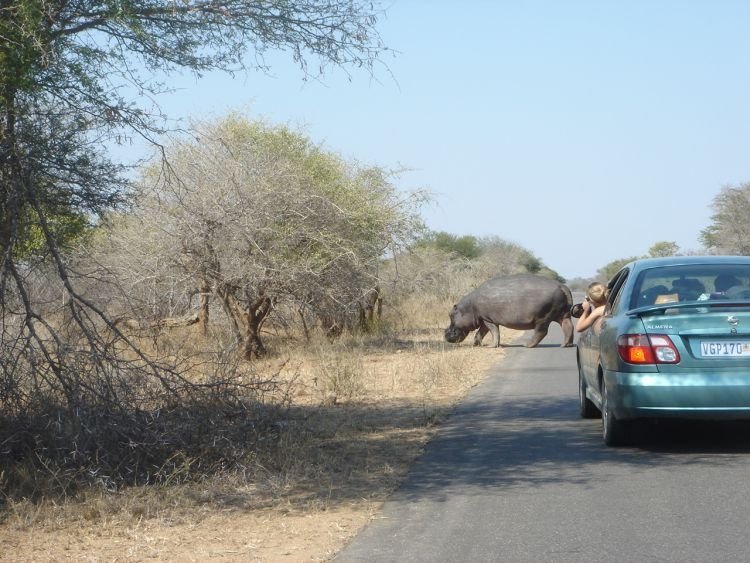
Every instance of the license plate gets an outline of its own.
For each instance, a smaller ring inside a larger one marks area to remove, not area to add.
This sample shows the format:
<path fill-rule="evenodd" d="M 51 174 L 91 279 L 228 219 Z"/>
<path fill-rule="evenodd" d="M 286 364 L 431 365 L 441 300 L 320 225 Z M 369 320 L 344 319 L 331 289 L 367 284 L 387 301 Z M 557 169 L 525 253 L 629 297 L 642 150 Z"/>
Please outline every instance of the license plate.
<path fill-rule="evenodd" d="M 701 341 L 701 355 L 704 357 L 750 357 L 750 342 L 744 341 Z"/>

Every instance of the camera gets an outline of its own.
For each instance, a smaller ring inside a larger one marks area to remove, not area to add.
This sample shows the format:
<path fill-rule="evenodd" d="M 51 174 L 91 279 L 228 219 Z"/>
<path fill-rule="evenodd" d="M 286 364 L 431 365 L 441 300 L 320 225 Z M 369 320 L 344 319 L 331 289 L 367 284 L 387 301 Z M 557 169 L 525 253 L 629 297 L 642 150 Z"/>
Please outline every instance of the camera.
<path fill-rule="evenodd" d="M 575 318 L 580 318 L 583 312 L 583 307 L 582 303 L 577 303 L 572 306 L 570 312 L 571 316 Z"/>

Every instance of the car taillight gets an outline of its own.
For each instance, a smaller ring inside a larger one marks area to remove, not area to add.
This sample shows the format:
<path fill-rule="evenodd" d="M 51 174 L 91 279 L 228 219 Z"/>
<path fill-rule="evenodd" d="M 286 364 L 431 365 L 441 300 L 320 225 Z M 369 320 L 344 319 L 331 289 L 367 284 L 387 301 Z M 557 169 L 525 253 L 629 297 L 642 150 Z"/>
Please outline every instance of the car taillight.
<path fill-rule="evenodd" d="M 618 351 L 621 358 L 626 362 L 636 364 L 677 363 L 681 360 L 679 354 L 669 336 L 664 335 L 631 334 L 621 335 L 618 339 Z"/>

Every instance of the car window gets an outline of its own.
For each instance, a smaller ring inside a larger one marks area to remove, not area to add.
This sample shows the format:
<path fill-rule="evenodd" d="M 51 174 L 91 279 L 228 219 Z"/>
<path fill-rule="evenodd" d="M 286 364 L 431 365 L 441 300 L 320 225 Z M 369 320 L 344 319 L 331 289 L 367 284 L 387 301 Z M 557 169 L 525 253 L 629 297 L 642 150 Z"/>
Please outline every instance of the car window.
<path fill-rule="evenodd" d="M 629 269 L 624 268 L 613 277 L 608 284 L 610 292 L 606 309 L 608 313 L 615 313 L 619 308 L 621 300 L 622 289 L 629 275 Z"/>
<path fill-rule="evenodd" d="M 698 301 L 720 299 L 750 299 L 750 266 L 741 264 L 698 264 L 696 265 L 679 265 L 646 269 L 640 273 L 634 287 L 629 306 L 633 308 L 675 301 Z"/>

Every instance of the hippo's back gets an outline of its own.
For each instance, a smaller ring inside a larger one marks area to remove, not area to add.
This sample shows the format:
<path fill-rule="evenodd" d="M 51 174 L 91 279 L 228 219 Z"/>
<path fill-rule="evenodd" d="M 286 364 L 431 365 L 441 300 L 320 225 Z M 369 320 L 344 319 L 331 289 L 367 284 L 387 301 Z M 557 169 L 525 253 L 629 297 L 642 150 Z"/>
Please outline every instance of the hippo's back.
<path fill-rule="evenodd" d="M 501 276 L 490 279 L 465 296 L 463 306 L 472 308 L 478 317 L 504 326 L 526 328 L 535 324 L 540 317 L 557 316 L 569 310 L 573 300 L 569 289 L 558 281 L 542 276 L 531 274 L 519 274 L 515 275 Z"/>
<path fill-rule="evenodd" d="M 477 299 L 483 299 L 512 300 L 527 294 L 534 294 L 534 295 L 555 293 L 561 287 L 561 283 L 550 278 L 533 274 L 517 274 L 494 277 L 483 283 L 465 297 L 472 296 Z"/>

